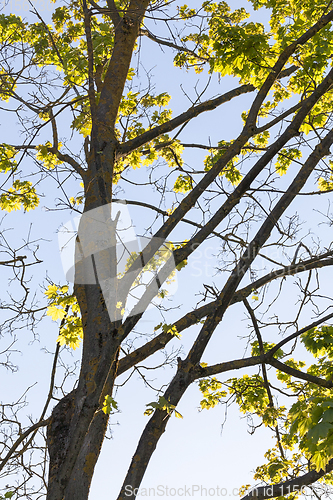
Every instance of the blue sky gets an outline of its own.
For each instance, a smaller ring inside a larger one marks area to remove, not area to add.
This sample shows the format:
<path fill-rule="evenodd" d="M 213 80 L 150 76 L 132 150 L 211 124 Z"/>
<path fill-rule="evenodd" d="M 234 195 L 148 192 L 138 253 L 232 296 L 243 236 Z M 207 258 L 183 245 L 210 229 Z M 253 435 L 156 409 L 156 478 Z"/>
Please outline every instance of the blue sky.
<path fill-rule="evenodd" d="M 247 483 L 253 483 L 251 470 L 263 462 L 264 452 L 274 444 L 271 433 L 264 428 L 260 428 L 251 436 L 246 418 L 240 414 L 235 406 L 227 408 L 222 404 L 210 411 L 198 411 L 200 395 L 197 385 L 193 384 L 182 399 L 178 409 L 184 419 L 172 418 L 153 455 L 141 488 L 178 488 L 195 485 L 213 489 L 218 497 L 217 485 L 225 494 L 219 496 L 233 496 L 234 490 Z M 149 418 L 143 415 L 146 404 L 156 399 L 154 392 L 146 388 L 135 374 L 124 387 L 119 388 L 115 396 L 121 412 L 111 417 L 112 439 L 105 441 L 92 484 L 90 499 L 114 498 L 118 493 L 141 433 Z M 28 412 L 37 417 L 42 407 L 48 388 L 48 379 L 51 367 L 51 357 L 43 349 L 53 350 L 59 328 L 47 317 L 38 330 L 39 340 L 33 343 L 31 334 L 24 330 L 19 333 L 18 345 L 25 352 L 15 358 L 21 369 L 15 374 L 3 373 L 2 396 L 14 399 L 28 385 L 38 382 L 31 390 L 31 401 Z M 51 212 L 46 210 L 60 194 L 49 180 L 43 187 L 46 196 L 35 213 L 11 214 L 5 220 L 9 227 L 14 227 L 13 239 L 18 241 L 24 238 L 33 222 L 32 238 L 43 236 L 41 252 L 44 263 L 43 271 L 37 270 L 32 283 L 42 282 L 47 274 L 56 283 L 64 281 L 57 240 L 57 229 L 76 215 L 65 212 Z M 208 76 L 174 68 L 171 55 L 167 49 L 163 51 L 151 41 L 143 39 L 141 61 L 146 70 L 151 70 L 157 93 L 167 91 L 172 95 L 171 106 L 175 115 L 186 109 L 189 103 L 180 86 L 191 96 L 195 96 L 193 86 L 199 80 L 198 89 L 204 89 Z M 202 283 L 215 284 L 219 289 L 225 281 L 225 274 L 216 275 L 214 257 L 220 250 L 218 241 L 210 240 L 189 261 L 187 267 L 177 274 L 178 289 L 169 305 L 182 307 L 166 313 L 167 324 L 177 319 L 200 300 L 198 293 L 203 291 Z M 206 144 L 234 138 L 242 125 L 240 112 L 249 109 L 252 94 L 240 98 L 194 120 L 186 128 L 181 140 Z M 243 357 L 247 341 L 240 339 L 248 334 L 248 322 L 242 304 L 229 308 L 204 357 L 207 362 L 212 363 Z M 325 199 L 319 203 L 318 196 L 310 204 L 300 197 L 287 214 L 292 215 L 297 211 L 313 233 L 318 233 L 319 215 L 314 209 L 325 211 L 327 204 Z M 237 86 L 237 80 L 227 77 L 219 83 L 217 75 L 213 75 L 210 86 L 205 95 L 207 99 Z M 144 209 L 128 207 L 138 234 L 142 233 L 151 217 Z M 170 381 L 175 369 L 166 367 L 158 372 L 147 372 L 152 384 L 159 386 Z M 297 298 L 290 286 L 290 294 L 280 297 L 277 307 L 279 314 L 287 316 Z M 140 325 L 142 333 L 152 333 L 160 318 L 156 311 L 149 310 Z M 199 328 L 193 326 L 180 340 L 176 339 L 172 344 L 186 353 Z M 206 153 L 191 150 L 185 154 L 186 164 L 202 170 L 202 161 Z M 14 120 L 0 127 L 3 142 L 13 142 L 13 131 L 17 129 Z M 11 4 L 12 12 L 23 16 L 25 3 Z M 140 200 L 151 200 L 150 188 L 140 187 Z M 332 271 L 328 271 L 321 293 L 329 293 L 329 285 Z M 137 189 L 126 184 L 125 198 L 137 194 Z M 319 228 L 321 237 L 329 242 L 331 238 L 325 226 Z M 185 225 L 173 237 L 180 240 L 189 230 Z M 78 352 L 66 354 L 69 363 L 79 356 Z M 136 171 L 134 178 L 140 181 L 145 175 L 143 171 Z M 246 4 L 239 1 L 231 3 L 233 8 Z M 271 340 L 277 338 L 276 332 L 270 329 Z M 163 356 L 157 353 L 153 360 L 162 361 Z M 303 322 L 310 320 L 311 315 L 302 317 Z M 37 0 L 36 4 L 40 11 L 42 0 Z M 224 379 L 236 375 L 230 372 Z M 267 20 L 266 13 L 261 21 Z"/>

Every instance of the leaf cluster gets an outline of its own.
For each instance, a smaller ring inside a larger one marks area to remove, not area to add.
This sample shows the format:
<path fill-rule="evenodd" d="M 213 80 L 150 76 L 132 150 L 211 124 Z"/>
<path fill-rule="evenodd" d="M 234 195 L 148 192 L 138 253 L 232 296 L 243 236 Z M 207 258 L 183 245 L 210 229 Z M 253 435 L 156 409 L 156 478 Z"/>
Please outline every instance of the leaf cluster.
<path fill-rule="evenodd" d="M 73 294 L 69 294 L 69 290 L 67 285 L 60 287 L 56 285 L 49 285 L 47 291 L 46 289 L 45 294 L 49 300 L 49 304 L 47 308 L 47 315 L 50 316 L 53 321 L 61 320 L 61 324 L 57 341 L 60 345 L 60 346 L 65 345 L 75 350 L 80 345 L 83 335 L 82 323 L 80 313 L 80 309 L 75 296 Z"/>

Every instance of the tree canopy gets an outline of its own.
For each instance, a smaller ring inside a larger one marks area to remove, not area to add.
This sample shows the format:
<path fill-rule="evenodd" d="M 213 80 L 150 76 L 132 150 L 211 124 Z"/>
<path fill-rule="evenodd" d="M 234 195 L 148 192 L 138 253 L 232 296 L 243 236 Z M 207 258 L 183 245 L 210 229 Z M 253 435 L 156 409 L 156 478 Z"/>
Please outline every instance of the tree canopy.
<path fill-rule="evenodd" d="M 235 404 L 246 418 L 255 443 L 257 427 L 266 427 L 275 439 L 248 485 L 239 477 L 241 500 L 273 498 L 293 500 L 309 493 L 323 499 L 333 481 L 333 316 L 329 277 L 333 263 L 331 195 L 333 188 L 333 162 L 330 150 L 333 140 L 332 0 L 250 0 L 235 6 L 233 2 L 193 1 L 189 7 L 174 0 L 57 0 L 44 9 L 35 1 L 4 5 L 0 17 L 1 181 L 0 206 L 3 213 L 0 238 L 3 281 L 9 280 L 8 293 L 3 289 L 0 366 L 2 372 L 15 372 L 22 337 L 39 342 L 49 350 L 51 378 L 41 414 L 27 407 L 29 392 L 23 379 L 20 398 L 1 402 L 0 476 L 3 481 L 2 499 L 86 500 L 110 420 L 120 409 L 116 398 L 131 375 L 150 388 L 152 401 L 141 401 L 147 419 L 117 499 L 134 498 L 171 417 L 186 418 L 178 407 L 189 386 L 198 385 L 197 400 L 192 403 L 204 413 Z M 55 210 L 59 217 L 56 224 L 67 277 L 44 265 L 40 253 L 45 246 L 43 223 Z M 176 279 L 187 286 L 185 295 L 172 298 Z M 214 276 L 203 273 L 207 261 L 214 259 Z M 238 354 L 230 360 L 224 354 L 232 342 Z M 32 220 L 40 233 L 30 231 L 25 220 Z M 50 341 L 50 319 L 58 332 Z M 226 323 L 225 315 L 234 308 L 238 312 Z M 147 369 L 157 371 L 152 385 Z M 16 231 L 15 237 L 8 230 L 12 224 Z"/>

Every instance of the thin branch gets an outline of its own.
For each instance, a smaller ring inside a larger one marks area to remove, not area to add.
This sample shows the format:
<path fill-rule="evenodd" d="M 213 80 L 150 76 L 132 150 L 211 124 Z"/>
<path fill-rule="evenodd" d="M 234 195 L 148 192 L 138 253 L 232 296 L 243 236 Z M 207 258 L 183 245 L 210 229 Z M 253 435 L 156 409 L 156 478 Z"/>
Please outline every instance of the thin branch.
<path fill-rule="evenodd" d="M 263 358 L 265 353 L 264 346 L 258 323 L 253 310 L 245 298 L 243 302 L 251 318 L 252 322 L 258 341 L 259 348 L 260 354 Z M 269 402 L 269 407 L 274 409 L 274 403 L 268 379 L 266 367 L 264 361 L 261 365 L 264 383 L 266 390 Z M 275 432 L 278 445 L 280 452 L 282 458 L 285 459 L 285 456 L 281 441 L 279 429 L 276 422 L 275 428 Z"/>
<path fill-rule="evenodd" d="M 166 216 L 164 217 L 169 217 L 170 215 L 168 212 L 148 203 L 134 200 L 123 200 L 114 198 L 112 202 L 123 202 L 125 201 L 126 204 L 144 207 L 144 208 L 148 208 L 155 211 L 161 215 Z M 186 218 L 182 218 L 181 222 L 186 223 L 200 229 L 204 226 L 203 225 L 190 220 Z M 230 241 L 230 238 L 226 236 L 226 237 L 222 236 L 220 233 L 213 231 L 212 230 L 211 234 L 225 241 Z"/>
<path fill-rule="evenodd" d="M 291 114 L 292 114 L 302 107 L 302 102 L 299 102 L 288 110 L 282 113 L 277 117 L 272 120 L 266 124 L 262 126 L 257 128 L 256 133 L 259 134 L 267 130 L 280 122 Z"/>
<path fill-rule="evenodd" d="M 245 125 L 245 129 L 249 128 L 254 129 L 260 108 L 275 81 L 278 77 L 283 69 L 289 58 L 294 52 L 299 45 L 304 45 L 309 40 L 333 19 L 333 9 L 328 14 L 324 15 L 312 26 L 296 40 L 286 47 L 280 55 L 278 59 L 254 100 L 249 112 Z"/>
<path fill-rule="evenodd" d="M 22 434 L 20 436 L 15 442 L 10 449 L 5 457 L 2 461 L 0 465 L 0 471 L 1 471 L 17 448 L 29 435 L 30 434 L 35 431 L 41 427 L 47 426 L 51 418 L 47 418 L 49 419 L 39 421 L 31 426 Z"/>
<path fill-rule="evenodd" d="M 156 36 L 152 33 L 146 28 L 140 30 L 140 35 L 143 35 L 147 37 L 151 40 L 161 45 L 167 46 L 171 48 L 173 48 L 181 52 L 183 52 L 187 53 L 191 55 L 197 59 L 206 62 L 210 61 L 208 57 L 204 57 L 197 54 L 192 50 L 186 47 L 180 46 L 174 43 Z"/>
<path fill-rule="evenodd" d="M 86 172 L 74 158 L 67 154 L 63 154 L 59 152 L 59 151 L 52 147 L 48 147 L 47 150 L 51 153 L 57 156 L 58 159 L 72 166 L 77 173 L 83 178 L 86 176 Z"/>
<path fill-rule="evenodd" d="M 107 2 L 108 8 L 103 8 L 98 5 L 94 0 L 89 0 L 89 2 L 100 14 L 104 14 L 109 16 L 111 19 L 114 25 L 115 29 L 116 29 L 121 21 L 121 17 L 120 16 L 117 8 L 115 4 L 114 0 L 106 0 Z"/>
<path fill-rule="evenodd" d="M 48 394 L 40 419 L 43 419 L 46 413 L 49 404 L 53 396 L 53 392 L 54 388 L 56 371 L 57 365 L 60 349 L 60 345 L 57 341 L 56 347 L 51 374 L 50 385 Z M 65 313 L 66 311 L 66 315 L 62 320 L 59 330 L 60 331 L 62 327 L 65 323 L 66 317 L 68 312 L 69 306 L 66 306 Z"/>
<path fill-rule="evenodd" d="M 25 256 L 18 256 L 10 260 L 6 261 L 0 261 L 0 265 L 15 265 L 19 260 L 24 266 L 24 259 L 28 258 Z"/>
<path fill-rule="evenodd" d="M 285 338 L 285 339 L 282 340 L 266 353 L 268 355 L 271 357 L 282 347 L 287 343 L 305 333 L 311 329 L 316 327 L 333 318 L 333 313 L 331 313 L 315 321 Z"/>
<path fill-rule="evenodd" d="M 66 66 L 54 40 L 54 38 L 48 26 L 40 15 L 31 1 L 32 0 L 28 0 L 29 3 L 33 9 L 33 11 L 37 17 L 38 17 L 48 34 L 50 38 L 53 47 L 64 70 Z M 80 97 L 80 95 L 76 87 L 75 83 L 74 83 L 69 79 L 68 79 L 77 96 Z"/>
<path fill-rule="evenodd" d="M 108 10 L 108 9 L 101 7 L 93 0 L 89 0 L 89 2 L 99 13 L 104 14 L 110 14 Z"/>
<path fill-rule="evenodd" d="M 181 143 L 181 146 L 189 148 L 195 148 L 207 150 L 227 150 L 227 146 L 226 145 L 220 146 L 206 145 L 194 143 Z M 245 146 L 241 149 L 245 150 L 256 151 L 267 151 L 267 147 L 249 146 Z M 170 141 L 165 143 L 165 145 L 173 144 L 172 143 L 172 141 Z M 149 151 L 147 150 L 146 154 L 149 154 Z M 164 143 L 160 143 L 159 146 L 162 144 Z"/>

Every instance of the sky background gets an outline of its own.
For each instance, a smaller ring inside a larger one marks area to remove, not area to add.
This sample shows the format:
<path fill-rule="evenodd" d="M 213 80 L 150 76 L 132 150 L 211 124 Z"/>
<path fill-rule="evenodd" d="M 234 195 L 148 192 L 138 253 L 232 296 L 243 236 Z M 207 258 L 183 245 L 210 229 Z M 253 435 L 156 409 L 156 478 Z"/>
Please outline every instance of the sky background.
<path fill-rule="evenodd" d="M 221 404 L 211 411 L 199 411 L 200 393 L 197 385 L 193 384 L 187 391 L 177 408 L 184 419 L 171 418 L 152 458 L 141 487 L 146 489 L 161 486 L 171 488 L 201 486 L 217 493 L 217 486 L 223 490 L 223 496 L 234 496 L 234 490 L 245 484 L 253 483 L 253 469 L 264 462 L 264 454 L 274 443 L 271 432 L 264 428 L 257 429 L 254 435 L 250 435 L 247 420 L 234 405 L 228 408 Z M 105 441 L 95 473 L 90 494 L 90 500 L 115 498 L 118 494 L 131 459 L 148 418 L 143 415 L 147 403 L 157 400 L 154 392 L 147 388 L 135 374 L 125 386 L 118 389 L 115 398 L 121 411 L 111 417 L 112 438 Z M 14 355 L 15 362 L 19 364 L 20 370 L 14 374 L 1 370 L 1 400 L 14 400 L 28 387 L 36 383 L 29 392 L 30 403 L 27 413 L 37 418 L 47 396 L 52 359 L 45 349 L 53 351 L 59 327 L 46 317 L 38 330 L 38 336 L 34 342 L 30 331 L 23 329 L 18 332 L 17 346 L 23 353 Z M 65 283 L 59 252 L 57 232 L 60 226 L 76 215 L 63 211 L 49 211 L 48 208 L 61 193 L 54 190 L 54 183 L 47 179 L 42 186 L 45 196 L 37 210 L 26 214 L 12 213 L 5 217 L 4 227 L 15 228 L 8 233 L 13 244 L 26 238 L 32 224 L 31 239 L 44 238 L 40 245 L 40 255 L 44 262 L 32 275 L 31 285 L 45 282 L 46 273 L 54 283 Z M 144 38 L 142 42 L 140 61 L 146 70 L 150 70 L 156 93 L 167 91 L 173 96 L 170 105 L 175 116 L 189 107 L 189 103 L 180 86 L 193 98 L 195 94 L 192 86 L 199 80 L 198 89 L 204 89 L 208 77 L 172 67 L 173 53 L 165 48 L 161 50 L 156 44 Z M 182 307 L 166 313 L 167 324 L 179 318 L 183 313 L 193 308 L 200 298 L 197 294 L 203 291 L 201 283 L 214 284 L 220 289 L 226 278 L 224 273 L 216 275 L 214 255 L 220 251 L 219 241 L 210 240 L 191 257 L 187 266 L 177 274 L 177 290 L 169 305 Z M 218 141 L 234 139 L 242 124 L 240 113 L 248 108 L 254 95 L 240 97 L 216 110 L 202 115 L 187 126 L 182 137 L 183 142 L 214 144 Z M 245 353 L 248 321 L 242 304 L 235 304 L 228 310 L 204 356 L 204 360 L 210 364 L 242 357 Z M 322 218 L 316 210 L 327 212 L 327 198 L 312 197 L 310 203 L 300 196 L 288 212 L 289 217 L 298 212 L 308 229 L 328 243 L 332 240 L 327 226 L 318 227 L 318 221 Z M 237 86 L 237 80 L 227 77 L 220 82 L 216 74 L 211 77 L 211 85 L 203 97 L 210 98 Z M 297 300 L 295 289 L 288 286 L 274 308 L 282 316 L 287 317 Z M 128 207 L 138 235 L 142 233 L 152 217 L 144 209 Z M 0 128 L 3 142 L 16 143 L 19 139 L 15 118 L 11 116 Z M 148 371 L 148 377 L 154 387 L 170 382 L 176 368 L 167 367 L 157 372 Z M 176 349 L 181 348 L 184 357 L 198 331 L 198 327 L 192 327 L 172 343 Z M 152 333 L 160 318 L 156 311 L 149 310 L 140 324 L 142 333 Z M 186 162 L 197 170 L 202 169 L 202 161 L 206 153 L 196 150 L 185 153 Z M 4 12 L 10 12 L 30 18 L 25 1 L 9 2 Z M 320 293 L 329 294 L 332 272 L 327 268 Z M 140 187 L 140 199 L 153 203 L 150 188 Z M 66 353 L 65 359 L 70 363 L 79 358 L 80 350 Z M 48 16 L 48 4 L 38 0 L 34 3 L 41 12 Z M 124 198 L 137 194 L 137 188 L 127 185 Z M 157 352 L 152 361 L 143 364 L 149 366 L 163 360 L 163 355 Z M 266 23 L 268 16 L 263 12 L 256 14 L 256 19 Z M 183 225 L 174 238 L 181 239 L 188 228 Z M 311 311 L 308 317 L 302 315 L 300 327 L 311 321 Z M 277 332 L 270 329 L 270 342 L 277 339 Z M 246 2 L 231 2 L 232 9 L 244 4 L 249 8 Z M 139 182 L 144 174 L 139 169 L 135 174 Z M 222 380 L 241 373 L 229 372 Z M 291 179 L 292 171 L 286 178 L 286 183 Z M 73 196 L 76 188 L 73 182 Z M 245 372 L 255 373 L 255 369 Z"/>

